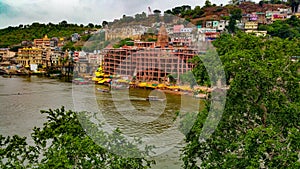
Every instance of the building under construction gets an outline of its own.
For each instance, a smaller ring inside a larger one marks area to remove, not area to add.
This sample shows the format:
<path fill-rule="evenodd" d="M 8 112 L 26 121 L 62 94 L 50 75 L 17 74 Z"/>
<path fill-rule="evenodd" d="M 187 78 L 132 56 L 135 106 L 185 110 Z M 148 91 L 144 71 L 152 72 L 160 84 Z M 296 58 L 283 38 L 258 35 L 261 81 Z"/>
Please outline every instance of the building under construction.
<path fill-rule="evenodd" d="M 179 75 L 191 70 L 193 68 L 193 64 L 188 61 L 198 54 L 197 50 L 193 48 L 187 46 L 183 46 L 179 47 L 171 46 L 169 42 L 169 38 L 165 27 L 162 25 L 159 31 L 158 36 L 157 42 L 147 42 L 135 41 L 134 46 L 124 46 L 120 48 L 108 48 L 104 49 L 103 70 L 105 74 L 114 75 L 118 75 L 129 78 L 130 80 L 134 79 L 137 81 L 144 81 L 142 82 L 152 81 L 163 82 L 168 80 L 169 75 L 172 75 L 175 79 L 180 80 Z"/>

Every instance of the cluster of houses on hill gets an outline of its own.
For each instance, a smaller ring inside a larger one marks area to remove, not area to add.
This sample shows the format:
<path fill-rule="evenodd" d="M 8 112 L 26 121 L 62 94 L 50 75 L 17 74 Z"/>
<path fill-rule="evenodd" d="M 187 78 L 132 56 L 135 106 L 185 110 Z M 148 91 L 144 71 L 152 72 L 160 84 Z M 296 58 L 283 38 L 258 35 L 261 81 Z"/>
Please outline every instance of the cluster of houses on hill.
<path fill-rule="evenodd" d="M 265 31 L 259 31 L 258 28 L 259 24 L 270 24 L 278 20 L 284 20 L 290 18 L 293 14 L 300 19 L 300 12 L 292 13 L 292 8 L 284 5 L 270 5 L 263 8 L 247 10 L 247 9 L 243 10 L 241 21 L 237 21 L 237 25 L 236 25 L 239 29 L 243 30 L 247 33 L 253 33 L 259 36 L 264 36 L 268 33 Z M 199 24 L 193 25 L 179 24 L 175 25 L 171 23 L 166 24 L 166 28 L 169 35 L 181 33 L 189 33 L 193 31 L 197 31 L 199 35 L 198 39 L 205 41 L 209 41 L 215 39 L 220 33 L 224 32 L 229 24 L 228 15 L 227 20 L 221 18 L 226 18 L 225 16 L 210 15 L 209 17 L 199 18 Z M 152 24 L 152 26 L 133 25 L 127 26 L 115 27 L 112 29 L 107 29 L 106 33 L 106 39 L 125 38 L 140 39 L 142 34 L 145 32 L 150 32 L 157 33 L 161 24 L 162 23 L 157 22 Z M 258 4 L 249 3 L 253 6 L 254 5 L 258 6 Z M 243 6 L 247 8 L 247 3 Z M 171 19 L 177 19 L 176 17 Z"/>

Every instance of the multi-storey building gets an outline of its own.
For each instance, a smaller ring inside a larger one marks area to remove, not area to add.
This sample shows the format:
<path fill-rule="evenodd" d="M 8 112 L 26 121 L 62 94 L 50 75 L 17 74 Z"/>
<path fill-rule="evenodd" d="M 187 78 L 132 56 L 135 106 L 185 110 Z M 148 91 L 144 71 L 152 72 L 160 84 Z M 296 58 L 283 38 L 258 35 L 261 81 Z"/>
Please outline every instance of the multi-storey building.
<path fill-rule="evenodd" d="M 63 59 L 64 54 L 62 53 L 64 52 L 58 51 L 53 51 L 52 53 L 51 51 L 50 58 L 50 63 L 51 61 L 50 65 L 53 66 L 60 66 Z"/>
<path fill-rule="evenodd" d="M 184 28 L 184 25 L 180 24 L 182 25 L 174 25 L 173 28 L 173 33 L 179 33 L 182 31 L 180 30 Z"/>
<path fill-rule="evenodd" d="M 15 56 L 15 52 L 13 52 L 9 51 L 9 48 L 0 48 L 0 60 L 7 61 L 14 57 Z"/>
<path fill-rule="evenodd" d="M 192 42 L 191 37 L 183 36 L 178 36 L 180 37 L 175 37 L 171 38 L 171 42 L 172 46 L 191 46 Z"/>
<path fill-rule="evenodd" d="M 3 57 L 8 55 L 9 49 L 7 48 L 0 48 L 0 57 L 3 58 Z"/>
<path fill-rule="evenodd" d="M 39 39 L 34 39 L 34 47 L 38 47 L 42 48 L 46 47 L 50 47 L 50 40 L 47 36 L 46 34 L 43 38 Z"/>
<path fill-rule="evenodd" d="M 259 23 L 255 22 L 251 21 L 253 22 L 246 22 L 244 26 L 244 29 L 247 30 L 257 30 L 258 26 L 258 24 Z"/>
<path fill-rule="evenodd" d="M 44 60 L 43 62 L 43 50 L 39 48 L 23 48 L 18 50 L 18 56 L 16 60 L 17 63 L 22 65 L 26 67 L 30 67 L 31 64 L 35 64 L 40 65 L 46 64 Z"/>
<path fill-rule="evenodd" d="M 288 17 L 287 16 L 286 14 L 282 14 L 278 12 L 279 13 L 274 13 L 272 16 L 271 20 L 274 21 L 280 20 L 284 20 Z"/>
<path fill-rule="evenodd" d="M 264 12 L 256 12 L 257 18 L 257 22 L 262 24 L 266 24 L 267 22 L 266 17 L 266 13 Z"/>
<path fill-rule="evenodd" d="M 137 80 L 142 81 L 167 81 L 168 75 L 176 75 L 176 77 L 179 81 L 179 75 L 185 73 L 189 71 L 193 68 L 193 64 L 188 61 L 193 58 L 197 54 L 196 50 L 190 48 L 186 48 L 182 47 L 183 48 L 154 48 L 144 49 L 139 51 L 132 54 L 132 57 L 135 58 L 135 75 Z"/>
<path fill-rule="evenodd" d="M 134 78 L 138 81 L 167 81 L 168 75 L 176 75 L 176 77 L 180 82 L 179 75 L 191 70 L 193 68 L 193 64 L 188 61 L 198 54 L 196 49 L 187 47 L 180 47 L 170 46 L 168 40 L 168 35 L 166 30 L 164 26 L 162 26 L 158 34 L 158 43 L 150 42 L 152 43 L 139 41 L 135 43 L 135 46 L 124 46 L 120 48 L 108 48 L 104 49 L 103 56 L 103 70 L 105 74 L 114 75 L 126 76 L 128 78 Z M 176 32 L 176 29 L 173 31 Z"/>
<path fill-rule="evenodd" d="M 223 20 L 216 20 L 212 21 L 205 21 L 205 28 L 209 28 L 212 29 L 219 31 L 223 31 L 228 24 L 230 22 Z"/>
<path fill-rule="evenodd" d="M 228 24 L 229 22 L 225 20 L 220 20 L 218 24 L 217 29 L 218 31 L 222 31 L 226 29 L 225 28 Z"/>
<path fill-rule="evenodd" d="M 134 41 L 134 46 L 139 48 L 150 47 L 155 47 L 155 42 L 148 42 L 138 41 Z"/>
<path fill-rule="evenodd" d="M 213 21 L 206 21 L 205 23 L 205 27 L 208 28 L 212 28 L 213 26 Z"/>
<path fill-rule="evenodd" d="M 137 52 L 138 49 L 136 48 L 127 47 L 123 47 L 121 48 L 108 48 L 104 49 L 103 61 L 103 71 L 105 74 L 114 75 L 120 74 L 133 75 L 134 70 L 134 66 L 136 63 L 136 59 L 132 57 L 132 53 Z"/>
<path fill-rule="evenodd" d="M 80 35 L 77 33 L 75 33 L 71 35 L 71 40 L 72 42 L 76 42 L 80 39 Z"/>
<path fill-rule="evenodd" d="M 197 50 L 185 47 L 177 48 L 155 48 L 151 47 L 147 48 L 142 48 L 126 47 L 124 48 L 117 48 L 119 49 L 109 48 L 105 49 L 104 58 L 103 70 L 105 74 L 114 75 L 119 75 L 129 77 L 134 77 L 140 81 L 164 81 L 169 74 L 176 74 L 179 79 L 179 75 L 191 70 L 193 66 L 189 61 L 191 59 L 197 54 Z"/>
<path fill-rule="evenodd" d="M 96 50 L 94 53 L 87 53 L 82 51 L 80 52 L 74 52 L 73 57 L 74 55 L 74 63 L 75 61 L 74 72 L 75 72 L 80 76 L 89 76 L 93 74 L 101 64 L 102 55 L 98 52 L 97 54 Z"/>
<path fill-rule="evenodd" d="M 245 33 L 257 35 L 255 36 L 266 36 L 267 35 L 267 31 L 263 31 L 253 30 L 246 30 Z"/>

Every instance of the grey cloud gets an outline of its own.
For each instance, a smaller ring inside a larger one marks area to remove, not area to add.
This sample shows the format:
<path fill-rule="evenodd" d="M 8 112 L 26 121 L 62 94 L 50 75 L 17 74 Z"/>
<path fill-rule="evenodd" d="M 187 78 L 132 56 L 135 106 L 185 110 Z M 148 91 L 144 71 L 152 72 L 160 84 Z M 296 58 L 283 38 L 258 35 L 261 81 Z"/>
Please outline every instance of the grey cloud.
<path fill-rule="evenodd" d="M 193 7 L 197 5 L 203 6 L 205 1 L 206 0 L 17 0 L 13 1 L 7 0 L 0 0 L 0 27 L 6 27 L 10 25 L 29 24 L 36 21 L 47 23 L 49 22 L 56 23 L 66 19 L 69 22 L 81 24 L 87 24 L 91 22 L 95 24 L 101 24 L 103 20 L 110 21 L 121 18 L 123 14 L 127 15 L 134 15 L 138 13 L 147 12 L 149 5 L 152 10 L 158 9 L 162 11 L 183 5 L 189 5 Z M 226 4 L 230 0 L 211 0 L 212 3 L 221 4 L 221 3 Z"/>

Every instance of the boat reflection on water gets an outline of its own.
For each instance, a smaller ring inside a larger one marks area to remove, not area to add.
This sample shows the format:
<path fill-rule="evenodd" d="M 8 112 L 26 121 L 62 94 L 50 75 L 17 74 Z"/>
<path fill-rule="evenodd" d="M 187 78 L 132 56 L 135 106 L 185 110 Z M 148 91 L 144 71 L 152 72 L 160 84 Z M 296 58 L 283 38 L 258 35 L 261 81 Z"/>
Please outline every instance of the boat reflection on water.
<path fill-rule="evenodd" d="M 102 92 L 110 93 L 108 92 L 110 92 L 109 89 L 105 89 L 97 88 L 97 91 Z"/>
<path fill-rule="evenodd" d="M 72 84 L 73 83 L 77 85 L 85 85 L 90 84 L 90 81 L 87 80 L 82 78 L 75 78 L 72 80 Z"/>
<path fill-rule="evenodd" d="M 149 96 L 145 99 L 148 101 L 164 101 L 167 99 L 163 98 L 159 98 L 158 96 Z"/>

